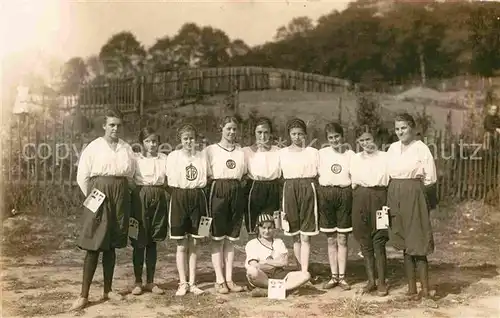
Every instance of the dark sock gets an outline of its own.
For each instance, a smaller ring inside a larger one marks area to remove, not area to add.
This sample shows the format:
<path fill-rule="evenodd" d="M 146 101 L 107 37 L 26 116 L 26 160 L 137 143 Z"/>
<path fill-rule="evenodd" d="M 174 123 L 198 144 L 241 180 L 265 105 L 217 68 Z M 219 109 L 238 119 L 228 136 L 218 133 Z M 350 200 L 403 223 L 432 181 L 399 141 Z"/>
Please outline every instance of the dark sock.
<path fill-rule="evenodd" d="M 416 286 L 415 267 L 415 260 L 413 256 L 408 254 L 404 253 L 404 263 L 405 271 L 408 283 L 408 293 L 411 294 L 416 294 L 417 292 Z"/>
<path fill-rule="evenodd" d="M 387 260 L 385 244 L 375 244 L 375 258 L 376 270 L 378 278 L 378 282 L 377 285 L 379 293 L 382 296 L 387 294 L 386 278 L 387 268 Z"/>
<path fill-rule="evenodd" d="M 375 289 L 376 284 L 375 281 L 375 261 L 373 248 L 370 246 L 361 246 L 363 256 L 365 265 L 365 268 L 368 280 L 367 285 L 363 288 L 364 292 L 370 292 Z"/>
<path fill-rule="evenodd" d="M 426 256 L 415 256 L 417 272 L 418 272 L 420 281 L 421 283 L 422 292 L 423 296 L 428 296 L 429 292 L 429 288 L 428 269 L 428 261 Z"/>
<path fill-rule="evenodd" d="M 143 248 L 134 248 L 133 251 L 133 264 L 134 268 L 135 282 L 141 284 L 142 284 L 142 278 L 144 262 L 145 253 L 145 249 Z"/>
<path fill-rule="evenodd" d="M 81 297 L 88 298 L 89 294 L 90 287 L 98 264 L 99 252 L 95 251 L 87 251 L 84 261 L 83 272 L 82 288 L 81 293 Z"/>
<path fill-rule="evenodd" d="M 156 243 L 152 243 L 146 247 L 146 270 L 147 282 L 148 284 L 153 283 L 156 266 L 157 258 L 157 250 Z"/>
<path fill-rule="evenodd" d="M 103 263 L 104 289 L 104 293 L 108 293 L 112 291 L 112 283 L 115 265 L 116 258 L 115 249 L 111 249 L 108 251 L 103 252 L 102 265 Z"/>

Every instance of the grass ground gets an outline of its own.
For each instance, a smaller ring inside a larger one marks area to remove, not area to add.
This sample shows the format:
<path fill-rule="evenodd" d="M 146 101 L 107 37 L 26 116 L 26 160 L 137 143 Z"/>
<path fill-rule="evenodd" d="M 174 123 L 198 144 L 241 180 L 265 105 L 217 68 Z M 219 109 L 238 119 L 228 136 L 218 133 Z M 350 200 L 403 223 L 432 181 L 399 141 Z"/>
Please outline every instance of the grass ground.
<path fill-rule="evenodd" d="M 2 304 L 4 317 L 40 317 L 45 316 L 68 317 L 246 317 L 395 317 L 497 317 L 500 312 L 499 270 L 500 218 L 497 209 L 476 202 L 445 207 L 433 212 L 436 246 L 436 251 L 430 258 L 431 283 L 436 291 L 437 301 L 407 301 L 403 295 L 405 290 L 401 256 L 397 251 L 389 251 L 389 266 L 390 296 L 383 298 L 359 293 L 365 278 L 362 260 L 357 256 L 358 248 L 356 242 L 351 239 L 348 269 L 348 278 L 354 288 L 346 293 L 336 289 L 327 291 L 321 289 L 321 281 L 307 286 L 284 301 L 276 301 L 263 298 L 252 298 L 246 293 L 234 295 L 214 295 L 212 284 L 215 275 L 211 269 L 209 250 L 206 241 L 201 248 L 198 280 L 201 287 L 207 291 L 205 295 L 197 297 L 190 295 L 179 299 L 174 296 L 177 285 L 177 274 L 175 268 L 175 245 L 170 241 L 160 245 L 158 267 L 156 276 L 158 284 L 167 290 L 166 295 L 159 296 L 148 294 L 133 296 L 129 293 L 133 283 L 133 272 L 130 247 L 118 251 L 114 285 L 115 289 L 127 295 L 123 302 L 102 302 L 98 300 L 102 291 L 102 270 L 98 268 L 91 291 L 91 306 L 80 312 L 70 313 L 65 312 L 79 293 L 83 252 L 74 247 L 79 221 L 74 213 L 66 218 L 42 216 L 32 213 L 24 213 L 3 221 L 2 256 Z M 312 259 L 314 271 L 319 274 L 322 280 L 327 279 L 326 243 L 323 236 L 313 238 Z M 243 230 L 241 243 L 237 247 L 235 281 L 244 282 L 243 249 L 247 236 Z"/>
<path fill-rule="evenodd" d="M 314 121 L 322 127 L 326 121 L 337 120 L 340 110 L 339 104 L 342 104 L 342 122 L 347 123 L 356 123 L 356 96 L 352 93 L 309 93 L 294 91 L 284 91 L 266 90 L 268 91 L 241 92 L 239 96 L 240 111 L 244 114 L 253 109 L 257 110 L 260 114 L 281 119 L 292 116 L 299 116 L 307 121 Z M 381 114 L 382 120 L 391 121 L 394 113 L 402 111 L 407 111 L 413 114 L 423 111 L 424 104 L 422 102 L 397 100 L 394 96 L 383 94 L 375 95 L 382 105 Z M 451 110 L 452 114 L 452 128 L 454 132 L 461 132 L 465 118 L 465 111 L 461 109 L 453 109 L 429 104 L 426 111 L 433 119 L 435 129 L 445 129 L 447 113 Z M 189 106 L 181 108 L 179 112 L 192 113 L 194 108 L 197 113 L 209 110 L 217 114 L 219 110 L 218 106 L 209 107 L 203 105 L 195 107 Z M 217 99 L 213 102 L 217 104 Z"/>
<path fill-rule="evenodd" d="M 359 293 L 365 278 L 362 260 L 357 255 L 359 248 L 354 240 L 350 241 L 348 277 L 354 288 L 346 293 L 336 289 L 328 291 L 321 290 L 321 280 L 304 288 L 284 301 L 251 298 L 246 293 L 224 296 L 214 294 L 212 286 L 214 279 L 207 242 L 200 249 L 198 282 L 208 292 L 200 297 L 187 296 L 181 299 L 174 297 L 178 277 L 175 268 L 175 245 L 169 241 L 159 246 L 159 260 L 157 268 L 157 282 L 168 291 L 164 296 L 143 295 L 136 298 L 129 294 L 133 281 L 130 247 L 118 251 L 114 287 L 126 294 L 126 300 L 119 303 L 98 301 L 102 288 L 102 269 L 98 268 L 91 291 L 91 306 L 78 313 L 65 312 L 80 292 L 83 252 L 73 246 L 79 230 L 78 210 L 71 209 L 75 202 L 58 201 L 45 211 L 29 209 L 2 222 L 2 255 L 1 260 L 2 316 L 9 317 L 75 316 L 84 317 L 292 317 L 418 317 L 422 316 L 441 317 L 498 317 L 500 298 L 498 288 L 500 283 L 498 249 L 500 245 L 500 216 L 495 209 L 476 202 L 446 207 L 434 212 L 436 251 L 431 258 L 431 279 L 436 290 L 437 300 L 433 302 L 408 301 L 404 298 L 405 286 L 400 253 L 391 250 L 389 264 L 390 296 L 383 298 Z M 279 117 L 299 116 L 320 125 L 325 121 L 338 118 L 340 96 L 342 96 L 342 116 L 345 121 L 354 121 L 356 100 L 354 95 L 342 94 L 263 91 L 242 93 L 239 97 L 243 114 L 255 108 L 260 114 Z M 312 266 L 324 281 L 328 277 L 328 267 L 326 263 L 326 241 L 322 235 L 312 240 Z M 384 119 L 391 120 L 390 113 L 400 110 L 420 111 L 423 105 L 395 100 L 387 96 L 380 96 L 384 108 L 382 112 Z M 244 283 L 243 250 L 248 235 L 242 231 L 242 239 L 237 248 L 235 280 Z M 427 110 L 434 118 L 436 128 L 443 128 L 448 108 L 431 107 Z M 179 108 L 179 112 L 202 112 L 209 108 L 217 115 L 217 106 L 198 105 Z M 461 126 L 461 112 L 454 110 L 454 130 Z M 20 201 L 38 205 L 24 191 Z M 45 194 L 50 199 L 62 197 L 56 193 Z"/>

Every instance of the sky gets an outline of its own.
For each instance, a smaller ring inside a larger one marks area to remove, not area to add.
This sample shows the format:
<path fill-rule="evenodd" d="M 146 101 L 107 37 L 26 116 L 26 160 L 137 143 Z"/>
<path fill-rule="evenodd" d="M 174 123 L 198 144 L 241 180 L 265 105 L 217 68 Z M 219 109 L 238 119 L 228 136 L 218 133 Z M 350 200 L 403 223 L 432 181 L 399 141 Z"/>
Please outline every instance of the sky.
<path fill-rule="evenodd" d="M 221 29 L 227 33 L 231 39 L 240 38 L 250 45 L 260 44 L 272 39 L 277 28 L 288 23 L 293 17 L 305 15 L 315 19 L 336 9 L 341 10 L 347 6 L 348 0 L 274 0 L 247 1 L 243 0 L 229 0 L 211 1 L 207 0 L 185 1 L 157 1 L 145 0 L 139 1 L 121 0 L 95 1 L 53 0 L 1 0 L 2 43 L 2 56 L 37 50 L 45 55 L 50 55 L 66 60 L 74 56 L 88 57 L 93 54 L 98 54 L 101 47 L 113 34 L 122 31 L 131 31 L 141 43 L 147 46 L 152 45 L 156 39 L 168 35 L 173 36 L 185 22 L 193 22 L 199 25 L 210 25 Z"/>

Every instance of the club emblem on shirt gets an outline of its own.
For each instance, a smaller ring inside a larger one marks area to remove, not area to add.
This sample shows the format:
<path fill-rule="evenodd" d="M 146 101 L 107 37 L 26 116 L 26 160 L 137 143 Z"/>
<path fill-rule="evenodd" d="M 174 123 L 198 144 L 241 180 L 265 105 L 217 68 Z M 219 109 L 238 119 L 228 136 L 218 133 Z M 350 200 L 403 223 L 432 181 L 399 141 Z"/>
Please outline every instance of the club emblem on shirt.
<path fill-rule="evenodd" d="M 338 164 L 333 164 L 331 167 L 331 171 L 335 174 L 339 174 L 342 170 L 342 166 Z"/>
<path fill-rule="evenodd" d="M 191 164 L 185 168 L 186 172 L 186 178 L 188 181 L 192 181 L 196 179 L 198 175 L 198 172 L 195 166 L 192 165 L 194 164 Z"/>
<path fill-rule="evenodd" d="M 236 166 L 236 164 L 234 160 L 230 159 L 229 158 L 226 162 L 226 164 L 227 168 L 232 169 L 234 169 Z"/>

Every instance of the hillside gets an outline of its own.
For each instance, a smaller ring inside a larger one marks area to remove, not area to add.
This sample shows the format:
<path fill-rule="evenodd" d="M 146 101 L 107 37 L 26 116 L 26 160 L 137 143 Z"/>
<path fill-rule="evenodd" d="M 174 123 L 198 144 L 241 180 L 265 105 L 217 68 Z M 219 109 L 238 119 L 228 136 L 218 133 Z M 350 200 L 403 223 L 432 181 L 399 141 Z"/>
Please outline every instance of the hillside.
<path fill-rule="evenodd" d="M 329 121 L 338 119 L 339 111 L 339 101 L 341 97 L 342 111 L 342 123 L 347 124 L 356 124 L 356 96 L 352 93 L 312 93 L 296 91 L 285 91 L 267 90 L 265 91 L 241 92 L 239 96 L 240 110 L 243 116 L 253 109 L 257 110 L 259 114 L 285 120 L 289 116 L 300 117 L 307 121 L 313 120 L 320 126 Z M 382 107 L 381 114 L 383 119 L 390 122 L 394 114 L 401 111 L 407 111 L 412 114 L 422 112 L 425 101 L 398 100 L 394 95 L 377 95 Z M 433 129 L 444 129 L 446 124 L 446 116 L 451 109 L 452 115 L 452 128 L 455 133 L 460 132 L 463 126 L 465 110 L 428 104 L 426 112 L 432 116 L 434 122 Z M 177 112 L 188 114 L 194 111 L 200 113 L 209 111 L 218 114 L 221 110 L 222 101 L 216 98 L 209 101 L 212 105 L 193 105 L 177 108 Z"/>

